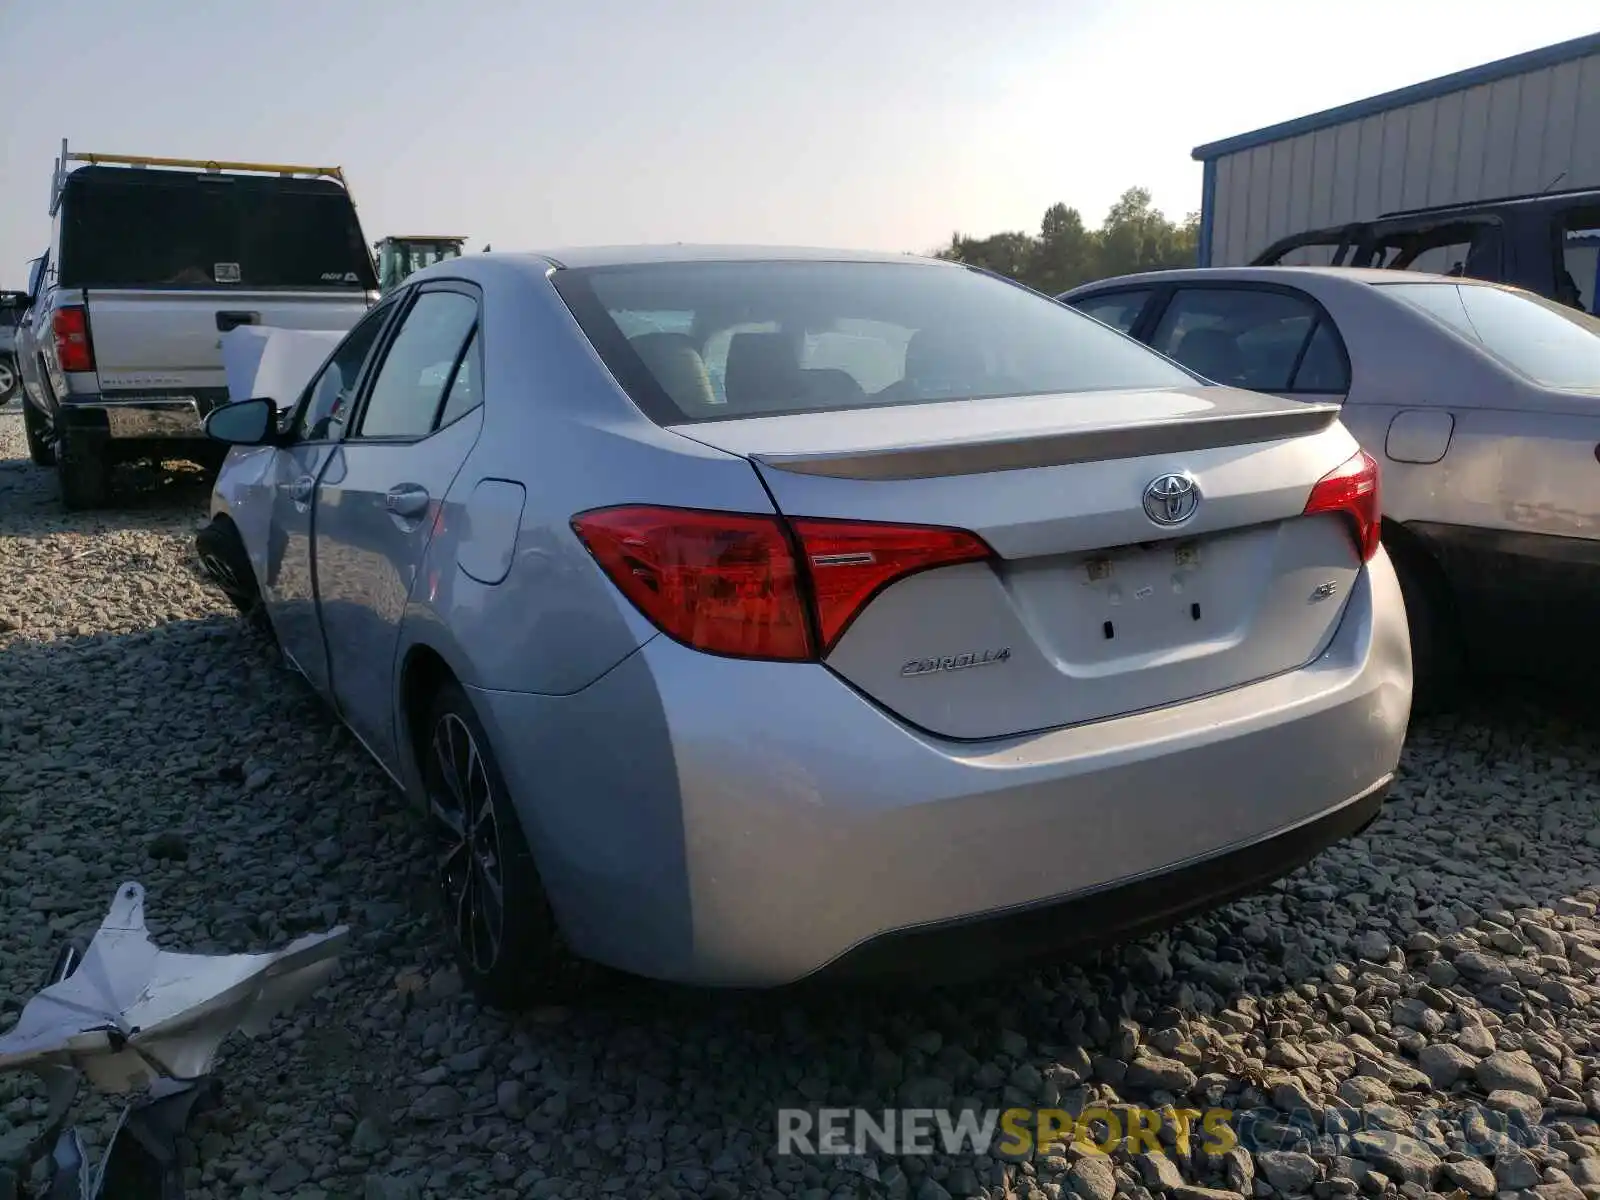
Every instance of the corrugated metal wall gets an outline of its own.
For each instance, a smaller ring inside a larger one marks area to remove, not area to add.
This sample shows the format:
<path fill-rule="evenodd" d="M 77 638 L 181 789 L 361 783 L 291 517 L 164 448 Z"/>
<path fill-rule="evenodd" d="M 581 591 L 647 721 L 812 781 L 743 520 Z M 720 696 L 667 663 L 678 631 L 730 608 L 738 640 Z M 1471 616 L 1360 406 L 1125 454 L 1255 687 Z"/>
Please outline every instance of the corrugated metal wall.
<path fill-rule="evenodd" d="M 1564 171 L 1559 188 L 1600 186 L 1600 57 L 1599 53 L 1221 157 L 1216 163 L 1212 266 L 1244 264 L 1278 238 L 1307 229 L 1374 217 L 1388 211 L 1540 191 Z"/>

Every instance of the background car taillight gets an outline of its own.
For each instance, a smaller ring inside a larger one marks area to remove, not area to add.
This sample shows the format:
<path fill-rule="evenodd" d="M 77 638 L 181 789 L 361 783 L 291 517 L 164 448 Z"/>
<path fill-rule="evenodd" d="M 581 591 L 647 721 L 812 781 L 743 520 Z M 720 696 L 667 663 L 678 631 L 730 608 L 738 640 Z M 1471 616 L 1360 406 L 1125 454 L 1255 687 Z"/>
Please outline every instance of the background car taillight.
<path fill-rule="evenodd" d="M 52 319 L 52 330 L 57 357 L 61 370 L 65 372 L 94 371 L 94 356 L 89 334 L 86 310 L 80 306 L 67 306 L 55 310 Z"/>
<path fill-rule="evenodd" d="M 575 516 L 572 527 L 614 584 L 662 631 L 695 649 L 726 656 L 796 661 L 821 659 L 870 600 L 892 582 L 923 569 L 990 558 L 992 550 L 976 535 L 953 529 L 804 518 L 786 522 L 780 516 L 628 505 Z"/>
<path fill-rule="evenodd" d="M 1305 514 L 1339 512 L 1349 517 L 1353 525 L 1355 541 L 1363 561 L 1370 561 L 1380 545 L 1381 521 L 1379 470 L 1376 461 L 1364 451 L 1359 451 L 1342 465 L 1323 477 L 1313 488 L 1304 510 Z"/>

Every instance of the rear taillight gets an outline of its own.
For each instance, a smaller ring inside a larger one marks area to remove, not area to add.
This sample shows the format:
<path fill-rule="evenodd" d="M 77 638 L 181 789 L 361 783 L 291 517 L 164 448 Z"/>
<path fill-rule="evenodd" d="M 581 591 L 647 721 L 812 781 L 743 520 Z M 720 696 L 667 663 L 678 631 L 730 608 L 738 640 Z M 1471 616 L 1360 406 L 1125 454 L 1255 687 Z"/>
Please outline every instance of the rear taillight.
<path fill-rule="evenodd" d="M 885 525 L 826 519 L 796 518 L 790 522 L 802 549 L 812 588 L 819 636 L 824 655 L 876 594 L 900 578 L 929 568 L 987 559 L 993 554 L 988 545 L 972 533 L 939 527 Z"/>
<path fill-rule="evenodd" d="M 584 513 L 573 520 L 574 529 L 611 580 L 644 615 L 670 636 L 698 649 L 738 657 L 794 660 L 812 657 L 810 624 L 801 597 L 788 534 L 778 517 L 650 507 L 624 507 Z"/>
<path fill-rule="evenodd" d="M 973 534 L 951 529 L 803 518 L 787 523 L 779 516 L 640 506 L 589 511 L 572 519 L 573 528 L 612 582 L 657 628 L 695 649 L 726 656 L 794 661 L 821 659 L 870 600 L 892 582 L 920 570 L 989 558 L 992 550 Z"/>
<path fill-rule="evenodd" d="M 56 309 L 52 319 L 52 329 L 57 358 L 62 372 L 82 372 L 95 370 L 94 356 L 89 334 L 86 310 L 80 306 L 69 306 Z"/>
<path fill-rule="evenodd" d="M 1306 514 L 1329 512 L 1343 513 L 1351 520 L 1356 545 L 1363 561 L 1369 561 L 1376 553 L 1380 543 L 1381 521 L 1379 471 L 1376 461 L 1364 451 L 1359 452 L 1320 480 L 1313 488 L 1304 510 Z"/>

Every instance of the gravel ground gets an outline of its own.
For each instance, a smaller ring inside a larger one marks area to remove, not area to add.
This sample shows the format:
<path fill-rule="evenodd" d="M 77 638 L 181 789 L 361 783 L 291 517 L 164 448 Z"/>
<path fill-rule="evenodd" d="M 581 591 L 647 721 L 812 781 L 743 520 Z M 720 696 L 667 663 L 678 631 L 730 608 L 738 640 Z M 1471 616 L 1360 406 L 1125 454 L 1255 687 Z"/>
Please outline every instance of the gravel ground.
<path fill-rule="evenodd" d="M 193 1197 L 701 1197 L 988 1196 L 1224 1200 L 1230 1195 L 1451 1195 L 1600 1200 L 1600 770 L 1595 720 L 1500 697 L 1415 727 L 1392 804 L 1366 835 L 1335 847 L 1272 891 L 1176 930 L 1065 969 L 1026 973 L 951 994 L 719 997 L 616 984 L 513 1020 L 478 1009 L 447 966 L 415 823 L 357 747 L 202 582 L 190 560 L 206 484 L 182 469 L 128 474 L 122 511 L 89 517 L 59 514 L 52 475 L 26 464 L 19 419 L 0 414 L 0 879 L 0 1028 L 13 1022 L 62 934 L 97 922 L 119 881 L 142 880 L 153 934 L 173 949 L 265 949 L 303 931 L 348 921 L 354 938 L 335 981 L 260 1041 L 231 1040 L 219 1061 L 228 1094 L 188 1149 Z M 775 1154 L 776 1108 L 1081 1106 L 1090 1103 L 1256 1110 L 1257 1151 L 1090 1155 L 1065 1147 L 1018 1162 L 975 1156 L 832 1158 Z M 24 1137 L 42 1111 L 36 1088 L 0 1078 L 0 1142 Z M 1321 1123 L 1320 1138 L 1287 1124 L 1296 1109 Z M 103 1140 L 107 1109 L 89 1107 L 89 1134 Z"/>

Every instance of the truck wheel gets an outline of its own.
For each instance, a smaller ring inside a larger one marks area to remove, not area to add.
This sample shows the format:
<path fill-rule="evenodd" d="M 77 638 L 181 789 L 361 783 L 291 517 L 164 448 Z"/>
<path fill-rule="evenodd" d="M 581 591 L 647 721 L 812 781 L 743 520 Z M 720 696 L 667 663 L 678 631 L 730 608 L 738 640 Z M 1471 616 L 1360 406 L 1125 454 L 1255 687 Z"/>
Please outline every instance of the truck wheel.
<path fill-rule="evenodd" d="M 57 444 L 57 468 L 63 505 L 68 509 L 75 511 L 102 507 L 108 501 L 110 490 L 110 464 L 102 446 L 80 437 L 73 437 L 63 432 Z"/>
<path fill-rule="evenodd" d="M 24 397 L 22 402 L 23 422 L 30 459 L 35 466 L 50 467 L 56 465 L 56 454 L 52 443 L 47 419 Z"/>
<path fill-rule="evenodd" d="M 0 405 L 7 403 L 12 399 L 19 389 L 19 378 L 13 359 L 8 355 L 0 355 Z"/>

